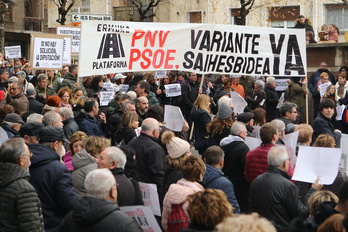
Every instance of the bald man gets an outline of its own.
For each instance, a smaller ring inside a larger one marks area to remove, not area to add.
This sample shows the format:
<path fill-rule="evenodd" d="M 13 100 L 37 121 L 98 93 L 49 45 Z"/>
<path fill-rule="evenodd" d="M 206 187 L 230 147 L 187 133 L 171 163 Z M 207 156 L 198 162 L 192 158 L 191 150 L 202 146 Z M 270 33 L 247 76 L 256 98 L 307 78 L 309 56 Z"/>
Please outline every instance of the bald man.
<path fill-rule="evenodd" d="M 138 115 L 139 122 L 139 126 L 141 126 L 143 121 L 147 116 L 147 112 L 149 108 L 149 102 L 147 98 L 143 96 L 142 96 L 138 98 L 136 102 L 136 111 Z"/>

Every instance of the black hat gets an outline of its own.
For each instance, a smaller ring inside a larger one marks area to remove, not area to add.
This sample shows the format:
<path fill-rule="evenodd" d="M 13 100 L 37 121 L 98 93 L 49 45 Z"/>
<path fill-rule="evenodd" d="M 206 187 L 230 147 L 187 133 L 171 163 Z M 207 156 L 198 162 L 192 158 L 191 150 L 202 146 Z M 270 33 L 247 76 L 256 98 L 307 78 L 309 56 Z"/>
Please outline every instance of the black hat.
<path fill-rule="evenodd" d="M 45 126 L 47 127 L 43 127 L 38 133 L 39 141 L 42 142 L 48 142 L 63 141 L 69 143 L 69 142 L 65 137 L 63 129 L 61 128 L 56 127 L 52 126 Z"/>
<path fill-rule="evenodd" d="M 242 123 L 247 123 L 252 119 L 254 118 L 254 114 L 251 112 L 246 112 L 239 114 L 237 117 L 237 121 L 244 122 Z"/>
<path fill-rule="evenodd" d="M 21 137 L 24 137 L 24 135 L 33 136 L 38 136 L 38 132 L 45 126 L 41 123 L 35 122 L 30 122 L 22 125 L 19 132 Z"/>
<path fill-rule="evenodd" d="M 25 123 L 18 114 L 14 113 L 10 113 L 6 115 L 4 119 L 4 121 L 10 122 L 13 123 L 20 123 L 24 124 Z"/>

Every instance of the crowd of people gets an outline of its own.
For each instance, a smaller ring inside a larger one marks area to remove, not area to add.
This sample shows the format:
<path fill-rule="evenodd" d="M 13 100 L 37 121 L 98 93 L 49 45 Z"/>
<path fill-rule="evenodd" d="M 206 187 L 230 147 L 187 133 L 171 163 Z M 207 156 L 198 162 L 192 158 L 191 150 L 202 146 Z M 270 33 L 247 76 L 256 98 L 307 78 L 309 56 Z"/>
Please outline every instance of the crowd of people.
<path fill-rule="evenodd" d="M 0 231 L 142 231 L 135 220 L 120 211 L 123 206 L 145 205 L 139 182 L 156 184 L 161 217 L 155 217 L 163 231 L 291 231 L 344 231 L 348 221 L 348 183 L 344 172 L 338 171 L 333 185 L 321 186 L 319 177 L 311 184 L 291 180 L 296 164 L 290 157 L 283 140 L 285 135 L 298 131 L 298 146 L 340 147 L 341 133 L 348 131 L 344 119 L 336 120 L 336 104 L 347 104 L 347 67 L 342 67 L 337 78 L 327 70 L 326 62 L 322 62 L 319 69 L 309 78 L 292 77 L 288 82 L 287 97 L 285 103 L 280 101 L 275 77 L 260 77 L 219 75 L 213 83 L 194 73 L 168 71 L 165 78 L 157 82 L 154 73 L 122 73 L 78 78 L 78 64 L 66 65 L 58 72 L 36 70 L 33 74 L 29 62 L 22 64 L 18 59 L 14 64 L 0 69 L 0 135 Z M 164 105 L 179 106 L 185 121 L 180 132 L 168 130 L 164 121 Z M 100 92 L 104 90 L 106 83 L 110 83 L 115 96 L 106 106 L 100 106 Z M 247 105 L 242 113 L 234 112 L 236 102 L 231 101 L 231 94 L 235 90 Z M 176 83 L 181 85 L 181 96 L 167 97 L 165 85 Z M 262 143 L 251 151 L 245 141 L 247 137 L 261 138 Z M 306 112 L 306 94 L 310 96 L 313 112 Z M 312 126 L 305 123 L 306 113 L 311 114 L 313 118 Z M 201 155 L 191 155 L 193 148 Z M 180 215 L 182 220 L 173 220 Z"/>

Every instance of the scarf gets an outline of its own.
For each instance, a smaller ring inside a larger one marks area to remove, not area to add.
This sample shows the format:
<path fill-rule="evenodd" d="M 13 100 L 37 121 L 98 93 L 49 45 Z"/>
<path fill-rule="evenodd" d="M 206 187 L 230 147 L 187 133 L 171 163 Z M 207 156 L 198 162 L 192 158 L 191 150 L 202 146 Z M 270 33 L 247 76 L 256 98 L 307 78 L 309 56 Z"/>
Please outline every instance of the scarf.
<path fill-rule="evenodd" d="M 342 98 L 344 97 L 344 88 L 346 84 L 346 81 L 344 81 L 343 84 L 339 84 L 337 92 L 339 97 Z"/>

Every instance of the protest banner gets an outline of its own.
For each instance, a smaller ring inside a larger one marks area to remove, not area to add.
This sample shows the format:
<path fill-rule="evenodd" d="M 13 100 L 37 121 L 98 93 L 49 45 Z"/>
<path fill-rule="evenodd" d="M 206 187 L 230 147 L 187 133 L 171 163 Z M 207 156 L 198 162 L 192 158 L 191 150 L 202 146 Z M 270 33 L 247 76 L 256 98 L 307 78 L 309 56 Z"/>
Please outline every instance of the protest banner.
<path fill-rule="evenodd" d="M 231 91 L 230 93 L 232 102 L 233 104 L 233 112 L 238 114 L 243 113 L 245 108 L 248 104 L 247 103 L 244 99 L 244 98 L 239 95 L 236 91 Z"/>
<path fill-rule="evenodd" d="M 307 64 L 306 54 L 305 31 L 296 29 L 287 29 L 228 25 L 210 24 L 153 23 L 114 21 L 83 21 L 81 25 L 81 33 L 79 62 L 84 64 L 84 68 L 79 70 L 79 76 L 98 75 L 106 73 L 164 70 L 176 70 L 189 71 L 204 74 L 232 73 L 238 75 L 271 76 L 305 76 Z"/>
<path fill-rule="evenodd" d="M 104 82 L 103 84 L 103 88 L 107 90 L 105 91 L 112 92 L 114 91 L 114 87 L 113 89 L 114 86 L 113 83 L 108 82 L 110 83 L 108 83 Z"/>
<path fill-rule="evenodd" d="M 112 90 L 111 92 L 105 91 L 101 91 L 100 94 L 100 106 L 107 106 L 109 102 L 113 99 L 114 95 L 114 93 Z"/>
<path fill-rule="evenodd" d="M 162 79 L 166 77 L 167 70 L 166 72 L 166 70 L 157 70 L 155 75 L 155 79 Z"/>
<path fill-rule="evenodd" d="M 274 90 L 279 91 L 285 91 L 288 87 L 288 82 L 286 82 L 290 79 L 276 79 L 275 81 L 276 85 L 276 89 Z"/>
<path fill-rule="evenodd" d="M 66 36 L 51 34 L 31 34 L 31 59 L 33 62 L 33 69 L 39 69 L 54 70 L 61 69 L 63 64 L 63 55 L 64 39 Z"/>
<path fill-rule="evenodd" d="M 17 46 L 12 46 L 4 47 L 5 53 L 5 58 L 8 59 L 20 58 L 22 57 L 21 52 L 21 46 L 19 45 Z"/>
<path fill-rule="evenodd" d="M 71 65 L 71 46 L 72 42 L 71 37 L 66 37 L 64 38 L 63 51 L 63 65 Z"/>
<path fill-rule="evenodd" d="M 250 151 L 256 148 L 261 145 L 262 142 L 261 139 L 257 138 L 250 137 L 246 137 L 245 140 L 246 145 L 248 146 Z"/>
<path fill-rule="evenodd" d="M 80 49 L 80 28 L 78 27 L 60 26 L 58 28 L 57 26 L 56 33 L 59 35 L 68 35 L 72 36 L 72 48 L 71 50 L 72 54 L 78 54 Z"/>
<path fill-rule="evenodd" d="M 165 125 L 169 130 L 180 132 L 182 129 L 183 125 L 185 121 L 181 111 L 179 107 L 175 106 L 167 105 L 165 105 L 164 110 L 164 122 L 166 123 Z"/>
<path fill-rule="evenodd" d="M 338 173 L 339 168 L 339 164 L 341 157 L 341 149 L 337 148 L 310 147 L 308 146 L 300 146 L 299 149 L 297 161 L 292 179 L 293 180 L 306 182 L 313 183 L 319 176 L 320 178 L 319 184 L 329 185 L 333 183 Z"/>
<path fill-rule="evenodd" d="M 139 225 L 143 231 L 148 232 L 162 232 L 162 231 L 157 222 L 150 208 L 146 206 L 124 206 L 119 208 L 122 212 L 135 219 L 135 220 Z"/>
<path fill-rule="evenodd" d="M 145 206 L 149 206 L 151 209 L 154 215 L 159 216 L 161 216 L 161 212 L 160 208 L 158 192 L 157 191 L 157 187 L 155 184 L 151 184 L 140 182 L 139 181 L 139 186 L 142 196 L 143 201 Z"/>
<path fill-rule="evenodd" d="M 119 87 L 119 92 L 123 92 L 126 93 L 128 91 L 129 87 L 129 85 L 127 84 L 120 84 Z"/>
<path fill-rule="evenodd" d="M 180 96 L 181 94 L 181 85 L 179 84 L 167 84 L 169 85 L 164 85 L 166 93 L 166 97 L 171 97 Z"/>
<path fill-rule="evenodd" d="M 327 83 L 321 84 L 318 86 L 320 91 L 320 96 L 323 97 L 327 89 L 331 84 L 331 82 L 329 82 Z"/>

